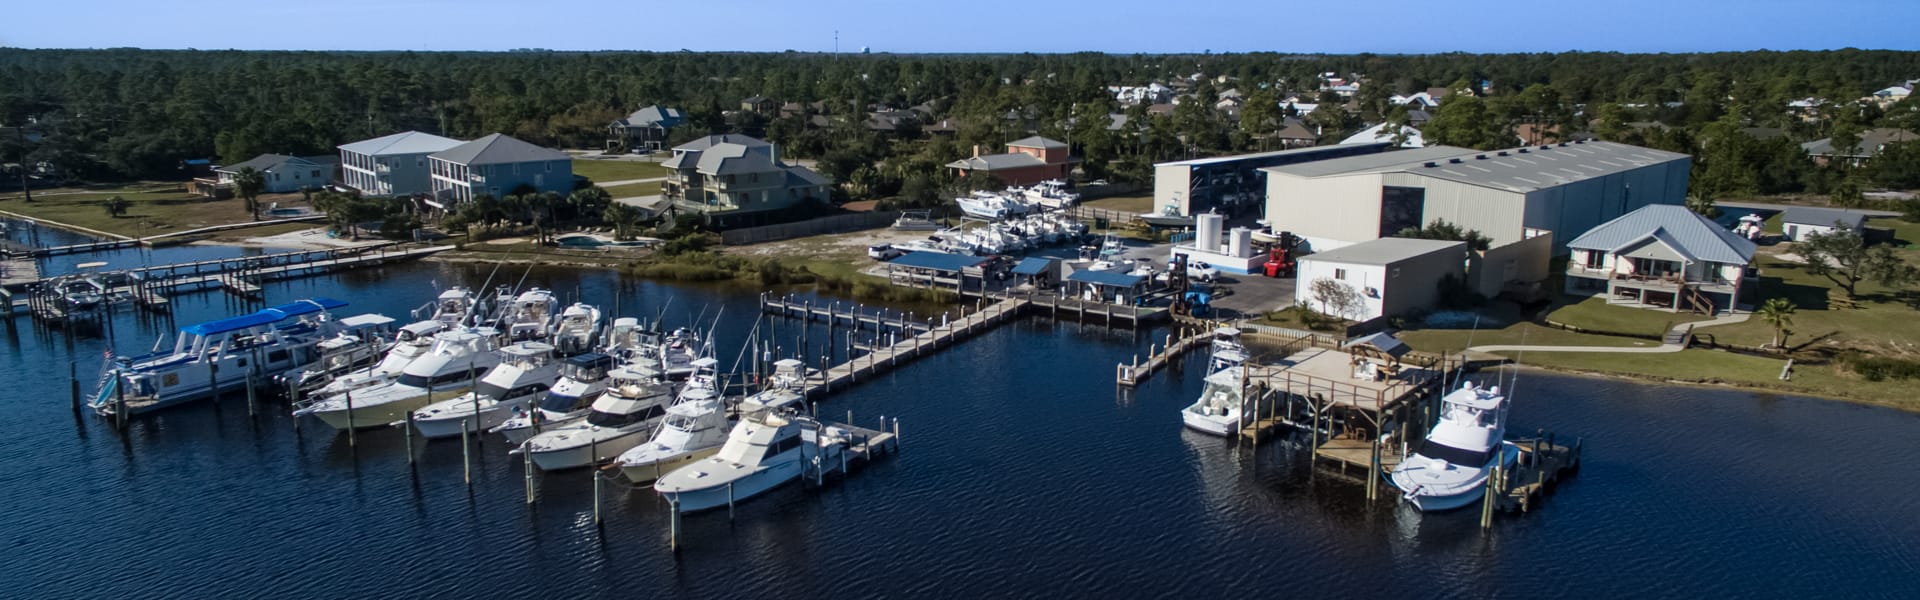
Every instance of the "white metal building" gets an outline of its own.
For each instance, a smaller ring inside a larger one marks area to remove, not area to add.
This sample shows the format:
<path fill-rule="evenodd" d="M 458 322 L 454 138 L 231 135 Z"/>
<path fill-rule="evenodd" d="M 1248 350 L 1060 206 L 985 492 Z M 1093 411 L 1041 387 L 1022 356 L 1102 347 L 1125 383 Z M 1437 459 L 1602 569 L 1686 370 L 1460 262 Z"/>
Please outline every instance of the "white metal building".
<path fill-rule="evenodd" d="M 1449 274 L 1464 279 L 1469 253 L 1466 242 L 1400 238 L 1382 238 L 1301 257 L 1298 262 L 1298 283 L 1295 289 L 1295 304 L 1305 304 L 1318 311 L 1357 321 L 1364 321 L 1386 316 L 1397 316 L 1432 308 L 1439 299 L 1439 281 Z M 1357 292 L 1361 299 L 1358 310 L 1350 312 L 1327 306 L 1315 298 L 1315 282 L 1324 279 L 1335 281 Z"/>
<path fill-rule="evenodd" d="M 1857 231 L 1864 226 L 1866 214 L 1856 211 L 1811 207 L 1790 207 L 1782 215 L 1782 227 L 1783 235 L 1787 240 L 1800 241 L 1805 235 L 1828 232 L 1843 226 Z"/>

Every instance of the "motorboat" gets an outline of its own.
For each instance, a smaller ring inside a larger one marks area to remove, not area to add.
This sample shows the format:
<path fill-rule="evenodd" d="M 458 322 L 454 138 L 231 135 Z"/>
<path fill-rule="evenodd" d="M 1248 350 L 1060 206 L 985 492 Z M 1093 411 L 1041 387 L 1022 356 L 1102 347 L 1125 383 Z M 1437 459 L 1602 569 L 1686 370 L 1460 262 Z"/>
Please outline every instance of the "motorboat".
<path fill-rule="evenodd" d="M 969 195 L 956 198 L 955 202 L 965 215 L 988 220 L 998 220 L 1027 213 L 1027 206 L 1002 194 L 983 191 L 976 191 Z"/>
<path fill-rule="evenodd" d="M 1483 497 L 1486 481 L 1495 467 L 1513 465 L 1517 460 L 1520 449 L 1504 440 L 1508 403 L 1498 386 L 1478 387 L 1469 381 L 1442 398 L 1439 419 L 1416 451 L 1402 461 L 1389 475 L 1390 482 L 1400 490 L 1404 499 L 1422 511 L 1442 511 L 1470 505 Z"/>
<path fill-rule="evenodd" d="M 843 429 L 828 427 L 797 412 L 798 400 L 773 405 L 742 401 L 740 420 L 729 433 L 725 444 L 712 456 L 689 463 L 660 477 L 653 488 L 669 500 L 676 511 L 691 512 L 712 509 L 747 500 L 800 478 L 811 468 L 818 469 L 839 460 L 849 437 Z"/>
<path fill-rule="evenodd" d="M 551 345 L 560 356 L 569 356 L 586 352 L 593 349 L 598 333 L 601 316 L 601 312 L 597 307 L 582 303 L 575 303 L 563 309 L 553 327 Z"/>
<path fill-rule="evenodd" d="M 297 368 L 275 376 L 276 383 L 281 386 L 292 384 L 295 389 L 312 389 L 378 361 L 394 347 L 396 319 L 377 314 L 361 314 L 338 320 L 340 331 L 315 345 L 317 358 L 305 368 Z"/>
<path fill-rule="evenodd" d="M 464 325 L 474 315 L 476 307 L 476 296 L 468 287 L 455 286 L 439 293 L 432 303 L 416 309 L 413 318 L 437 321 L 450 328 Z"/>
<path fill-rule="evenodd" d="M 656 350 L 659 360 L 658 369 L 667 379 L 676 381 L 683 380 L 697 371 L 698 367 L 695 363 L 704 351 L 698 332 L 686 327 L 676 329 L 657 343 Z"/>
<path fill-rule="evenodd" d="M 725 407 L 722 403 L 718 381 L 710 368 L 715 361 L 710 358 L 702 358 L 709 364 L 690 378 L 649 440 L 621 454 L 616 462 L 626 477 L 634 483 L 650 482 L 682 465 L 712 455 L 725 441 L 729 430 Z"/>
<path fill-rule="evenodd" d="M 1024 200 L 1030 204 L 1055 209 L 1070 207 L 1079 200 L 1080 194 L 1068 190 L 1066 181 L 1058 179 L 1050 179 L 1021 190 Z"/>
<path fill-rule="evenodd" d="M 482 377 L 469 393 L 428 405 L 412 412 L 413 426 L 429 439 L 456 437 L 468 432 L 476 434 L 503 423 L 518 411 L 544 394 L 555 384 L 560 375 L 560 363 L 553 360 L 554 347 L 543 342 L 519 342 L 500 349 L 501 362 Z"/>
<path fill-rule="evenodd" d="M 498 327 L 507 337 L 510 342 L 515 342 L 547 339 L 554 325 L 554 313 L 556 309 L 556 299 L 550 291 L 540 288 L 532 288 L 515 296 L 505 307 L 499 319 Z"/>
<path fill-rule="evenodd" d="M 931 210 L 905 210 L 897 220 L 892 224 L 893 229 L 905 231 L 932 231 L 941 229 L 941 225 L 931 218 Z"/>
<path fill-rule="evenodd" d="M 107 299 L 107 286 L 94 276 L 82 274 L 73 274 L 56 278 L 51 284 L 54 290 L 58 293 L 60 300 L 67 309 L 77 311 L 91 310 L 100 307 Z"/>
<path fill-rule="evenodd" d="M 404 367 L 399 377 L 386 384 L 345 391 L 295 411 L 294 416 L 313 415 L 336 429 L 384 426 L 405 418 L 407 413 L 432 403 L 434 394 L 458 395 L 465 392 L 502 360 L 493 341 L 498 332 L 490 328 L 475 328 L 443 333 L 437 336 L 432 350 Z"/>
<path fill-rule="evenodd" d="M 379 361 L 369 366 L 351 371 L 324 381 L 316 380 L 310 385 L 304 381 L 300 389 L 307 392 L 310 399 L 322 399 L 340 394 L 348 390 L 361 389 L 389 383 L 396 379 L 408 364 L 425 355 L 432 349 L 437 335 L 448 330 L 448 324 L 438 320 L 427 320 L 409 324 L 400 328 L 394 335 L 394 340 Z"/>
<path fill-rule="evenodd" d="M 265 378 L 311 363 L 317 356 L 314 346 L 339 331 L 339 324 L 331 318 L 330 311 L 346 306 L 345 302 L 328 298 L 314 298 L 264 309 L 250 314 L 181 327 L 172 350 L 133 357 L 108 357 L 108 367 L 90 405 L 100 414 L 136 415 L 243 387 L 253 377 Z"/>
<path fill-rule="evenodd" d="M 1151 226 L 1161 228 L 1191 228 L 1196 224 L 1193 216 L 1183 215 L 1179 207 L 1174 205 L 1167 205 L 1158 213 L 1142 213 L 1138 215 L 1139 219 Z"/>
<path fill-rule="evenodd" d="M 1750 213 L 1739 218 L 1738 224 L 1731 230 L 1737 235 L 1750 241 L 1757 241 L 1765 235 L 1765 224 L 1766 218 L 1756 213 Z"/>
<path fill-rule="evenodd" d="M 1183 423 L 1189 428 L 1205 433 L 1221 436 L 1233 435 L 1243 425 L 1242 412 L 1245 406 L 1244 383 L 1245 366 L 1236 366 L 1215 372 L 1205 378 L 1203 390 L 1198 400 L 1182 410 Z"/>
<path fill-rule="evenodd" d="M 1210 342 L 1211 354 L 1209 372 L 1217 372 L 1230 368 L 1241 366 L 1248 358 L 1248 352 L 1241 340 L 1242 333 L 1237 327 L 1223 326 L 1215 329 Z"/>
<path fill-rule="evenodd" d="M 608 354 L 595 352 L 566 358 L 560 363 L 559 378 L 547 391 L 545 395 L 535 401 L 516 408 L 512 416 L 488 431 L 503 434 L 513 445 L 518 445 L 540 433 L 546 428 L 570 425 L 586 417 L 592 404 L 608 389 L 609 373 L 618 359 Z M 635 379 L 652 379 L 649 373 Z"/>
<path fill-rule="evenodd" d="M 648 439 L 663 416 L 674 395 L 673 385 L 654 376 L 651 372 L 616 369 L 610 376 L 613 382 L 592 404 L 585 418 L 575 423 L 550 427 L 526 440 L 514 452 L 527 454 L 538 467 L 548 471 L 576 468 L 611 460 Z"/>

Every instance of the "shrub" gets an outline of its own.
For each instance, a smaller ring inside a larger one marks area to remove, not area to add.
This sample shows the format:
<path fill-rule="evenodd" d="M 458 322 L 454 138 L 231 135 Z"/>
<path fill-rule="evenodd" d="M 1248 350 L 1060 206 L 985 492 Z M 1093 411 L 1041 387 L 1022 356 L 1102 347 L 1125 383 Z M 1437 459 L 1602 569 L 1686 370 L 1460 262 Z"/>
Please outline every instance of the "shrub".
<path fill-rule="evenodd" d="M 1902 380 L 1920 379 L 1920 361 L 1874 356 L 1857 352 L 1850 352 L 1839 357 L 1839 361 L 1850 370 L 1869 381 L 1878 382 L 1891 379 Z"/>

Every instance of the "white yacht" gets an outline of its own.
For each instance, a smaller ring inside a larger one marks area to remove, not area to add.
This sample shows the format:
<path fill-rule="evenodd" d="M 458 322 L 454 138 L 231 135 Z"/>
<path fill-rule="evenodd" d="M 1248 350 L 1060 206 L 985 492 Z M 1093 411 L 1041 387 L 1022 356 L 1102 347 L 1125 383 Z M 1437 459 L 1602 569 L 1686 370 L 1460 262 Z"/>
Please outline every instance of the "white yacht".
<path fill-rule="evenodd" d="M 585 418 L 594 402 L 606 391 L 609 378 L 609 371 L 616 363 L 615 357 L 596 352 L 566 358 L 560 365 L 559 378 L 545 394 L 536 401 L 515 408 L 511 417 L 488 431 L 503 434 L 513 445 L 519 445 L 548 428 L 567 426 Z"/>
<path fill-rule="evenodd" d="M 839 459 L 839 453 L 845 451 L 846 432 L 831 428 L 796 413 L 797 402 L 780 405 L 767 405 L 743 401 L 741 421 L 730 431 L 726 442 L 715 455 L 690 463 L 659 478 L 654 484 L 655 490 L 668 498 L 680 512 L 691 512 L 722 507 L 749 499 L 797 479 L 806 473 L 808 466 L 818 467 Z"/>
<path fill-rule="evenodd" d="M 614 382 L 594 403 L 585 419 L 572 424 L 547 428 L 520 445 L 513 453 L 526 453 L 541 469 L 549 471 L 582 467 L 613 459 L 647 439 L 661 419 L 674 393 L 673 385 L 653 377 L 651 373 L 617 368 L 610 376 Z"/>
<path fill-rule="evenodd" d="M 295 411 L 294 416 L 314 415 L 336 429 L 384 426 L 405 418 L 406 413 L 431 403 L 435 394 L 460 394 L 501 361 L 493 340 L 497 332 L 488 327 L 441 333 L 430 352 L 408 364 L 399 377 L 390 383 L 347 391 Z"/>
<path fill-rule="evenodd" d="M 1209 372 L 1216 372 L 1229 368 L 1241 366 L 1248 358 L 1248 352 L 1241 340 L 1241 332 L 1238 328 L 1230 326 L 1223 326 L 1215 329 L 1210 343 L 1211 355 Z"/>
<path fill-rule="evenodd" d="M 998 220 L 1024 214 L 1028 208 L 1023 204 L 997 192 L 975 191 L 969 195 L 956 198 L 955 202 L 965 214 L 979 218 L 991 220 Z"/>
<path fill-rule="evenodd" d="M 1242 426 L 1241 414 L 1245 404 L 1242 388 L 1244 367 L 1237 366 L 1218 371 L 1206 377 L 1204 387 L 1198 400 L 1182 410 L 1183 423 L 1189 428 L 1209 434 L 1223 436 L 1231 435 Z"/>
<path fill-rule="evenodd" d="M 476 299 L 474 293 L 466 287 L 454 286 L 440 293 L 431 304 L 416 309 L 412 318 L 421 319 L 423 314 L 431 314 L 426 320 L 438 321 L 449 327 L 461 326 L 474 314 Z"/>
<path fill-rule="evenodd" d="M 1069 207 L 1076 203 L 1080 198 L 1079 194 L 1068 190 L 1065 181 L 1058 179 L 1052 179 L 1043 181 L 1022 190 L 1025 201 L 1030 204 L 1055 209 Z"/>
<path fill-rule="evenodd" d="M 667 407 L 664 419 L 650 440 L 622 453 L 616 461 L 628 479 L 636 483 L 650 482 L 683 464 L 706 457 L 716 452 L 725 441 L 729 430 L 726 409 L 721 400 L 718 381 L 711 369 L 716 362 L 711 357 L 698 360 L 704 364 L 701 371 L 691 376 L 672 406 Z"/>
<path fill-rule="evenodd" d="M 659 340 L 652 349 L 656 351 L 659 359 L 658 370 L 670 380 L 683 380 L 697 371 L 696 361 L 705 349 L 702 344 L 698 333 L 688 328 L 683 327 L 675 330 L 663 339 Z M 642 354 L 647 353 L 644 348 Z"/>
<path fill-rule="evenodd" d="M 892 226 L 895 230 L 912 231 L 929 231 L 941 229 L 941 225 L 932 219 L 930 210 L 904 210 L 901 215 Z"/>
<path fill-rule="evenodd" d="M 532 288 L 515 296 L 511 302 L 504 307 L 499 320 L 498 327 L 507 337 L 510 342 L 544 340 L 551 334 L 554 324 L 554 314 L 557 307 L 556 300 L 550 291 L 540 288 Z"/>
<path fill-rule="evenodd" d="M 461 436 L 463 432 L 478 433 L 499 425 L 546 392 L 553 386 L 560 375 L 560 364 L 552 359 L 554 347 L 540 342 L 520 342 L 498 350 L 503 360 L 480 380 L 473 390 L 451 399 L 436 402 L 413 412 L 413 424 L 419 432 L 430 439 Z"/>
<path fill-rule="evenodd" d="M 303 369 L 294 369 L 275 376 L 276 384 L 281 387 L 290 383 L 299 389 L 312 389 L 367 366 L 377 361 L 394 347 L 394 319 L 378 314 L 365 314 L 339 319 L 340 332 L 314 345 L 317 355 L 312 364 Z"/>
<path fill-rule="evenodd" d="M 387 351 L 377 363 L 322 381 L 316 380 L 313 385 L 302 384 L 301 390 L 309 392 L 308 397 L 315 400 L 327 398 L 347 391 L 387 384 L 396 379 L 407 365 L 432 350 L 436 336 L 447 330 L 448 326 L 441 321 L 428 320 L 413 323 L 399 329 Z"/>
<path fill-rule="evenodd" d="M 601 312 L 597 307 L 582 303 L 575 303 L 562 310 L 553 328 L 552 337 L 552 344 L 558 354 L 568 356 L 587 352 L 592 350 L 599 332 Z"/>
<path fill-rule="evenodd" d="M 1494 466 L 1512 465 L 1516 460 L 1520 450 L 1503 440 L 1508 404 L 1498 386 L 1478 387 L 1468 382 L 1443 398 L 1440 418 L 1416 452 L 1402 461 L 1389 476 L 1389 480 L 1402 492 L 1403 498 L 1422 511 L 1440 511 L 1463 507 L 1482 499 L 1486 480 Z"/>
<path fill-rule="evenodd" d="M 346 302 L 325 298 L 314 298 L 261 310 L 251 314 L 191 325 L 180 329 L 173 350 L 135 357 L 109 357 L 109 367 L 91 405 L 100 414 L 114 414 L 123 407 L 129 415 L 139 414 L 245 386 L 250 372 L 266 377 L 308 364 L 317 356 L 313 346 L 337 332 L 339 327 L 328 311 L 346 306 Z"/>

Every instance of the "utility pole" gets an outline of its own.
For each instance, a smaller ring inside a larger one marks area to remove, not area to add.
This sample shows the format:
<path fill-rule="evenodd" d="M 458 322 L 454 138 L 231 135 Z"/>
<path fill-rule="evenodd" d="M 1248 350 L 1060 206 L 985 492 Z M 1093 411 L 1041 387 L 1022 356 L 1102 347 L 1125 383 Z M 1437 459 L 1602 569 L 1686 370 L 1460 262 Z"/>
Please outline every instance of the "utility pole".
<path fill-rule="evenodd" d="M 24 138 L 25 122 L 16 128 L 16 135 L 20 151 L 20 156 L 18 164 L 18 171 L 21 187 L 24 197 L 24 202 L 29 203 L 33 201 L 28 183 L 28 162 L 25 136 Z"/>

